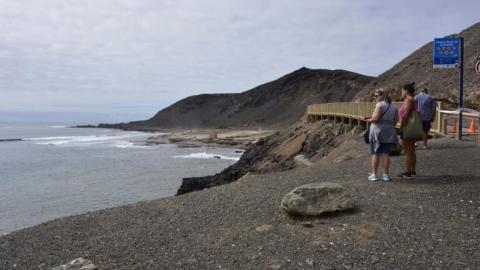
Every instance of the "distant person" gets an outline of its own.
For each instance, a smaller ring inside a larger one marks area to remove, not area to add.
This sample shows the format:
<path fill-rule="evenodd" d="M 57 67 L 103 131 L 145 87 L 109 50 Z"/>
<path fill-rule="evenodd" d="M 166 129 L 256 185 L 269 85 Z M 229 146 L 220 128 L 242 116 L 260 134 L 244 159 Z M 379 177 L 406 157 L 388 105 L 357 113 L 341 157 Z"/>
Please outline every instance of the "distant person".
<path fill-rule="evenodd" d="M 429 132 L 431 128 L 431 123 L 435 121 L 436 109 L 436 102 L 434 98 L 428 94 L 428 88 L 422 87 L 419 94 L 415 98 L 417 109 L 420 113 L 422 121 L 424 133 L 423 138 L 423 148 L 427 149 L 427 143 Z"/>
<path fill-rule="evenodd" d="M 399 110 L 400 120 L 400 125 L 401 129 L 405 126 L 410 115 L 416 111 L 416 103 L 414 97 L 414 82 L 406 84 L 402 87 L 401 95 L 404 99 L 403 103 Z M 405 155 L 405 171 L 398 176 L 401 178 L 411 178 L 416 175 L 416 163 L 415 144 L 415 140 L 407 139 L 403 138 L 401 133 L 402 143 Z"/>
<path fill-rule="evenodd" d="M 398 144 L 398 137 L 395 129 L 395 125 L 398 121 L 398 115 L 396 106 L 391 103 L 391 99 L 388 97 L 383 89 L 377 89 L 374 93 L 376 103 L 374 111 L 371 117 L 364 119 L 370 124 L 369 143 L 369 152 L 372 156 L 371 163 L 371 172 L 368 177 L 368 180 L 373 181 L 379 180 L 377 177 L 377 171 L 379 166 L 380 160 L 382 160 L 383 170 L 383 175 L 382 179 L 385 181 L 391 180 L 389 175 L 390 163 L 390 153 L 395 149 Z"/>

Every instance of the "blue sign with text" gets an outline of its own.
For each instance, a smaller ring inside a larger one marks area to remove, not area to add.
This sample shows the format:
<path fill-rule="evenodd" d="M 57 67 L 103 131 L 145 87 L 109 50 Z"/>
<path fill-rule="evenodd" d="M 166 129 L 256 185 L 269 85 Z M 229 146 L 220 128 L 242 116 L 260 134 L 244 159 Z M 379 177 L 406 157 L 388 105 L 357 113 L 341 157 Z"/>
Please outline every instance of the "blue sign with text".
<path fill-rule="evenodd" d="M 460 57 L 461 53 L 460 44 L 460 38 L 435 38 L 433 46 L 433 68 L 456 68 L 460 66 Z"/>

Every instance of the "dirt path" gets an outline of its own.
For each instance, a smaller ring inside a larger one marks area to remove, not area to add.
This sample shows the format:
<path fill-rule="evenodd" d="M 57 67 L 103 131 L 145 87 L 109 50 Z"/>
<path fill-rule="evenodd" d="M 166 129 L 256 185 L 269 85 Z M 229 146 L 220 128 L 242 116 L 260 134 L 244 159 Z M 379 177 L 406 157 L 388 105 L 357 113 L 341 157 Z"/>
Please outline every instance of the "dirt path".
<path fill-rule="evenodd" d="M 312 167 L 285 172 L 260 175 L 249 175 L 234 183 L 173 198 L 168 198 L 99 211 L 84 215 L 64 218 L 13 233 L 0 238 L 0 269 L 43 269 L 65 263 L 77 257 L 86 257 L 103 269 L 480 269 L 480 263 L 480 152 L 480 148 L 471 142 L 457 142 L 450 139 L 439 139 L 431 142 L 431 149 L 418 151 L 418 179 L 371 183 L 366 180 L 369 164 L 365 145 L 353 142 L 351 147 L 357 147 L 356 153 L 366 152 L 358 158 L 338 162 L 333 159 L 321 160 Z M 332 181 L 346 184 L 353 190 L 356 207 L 355 211 L 308 220 L 293 219 L 284 215 L 279 206 L 282 197 L 297 185 L 319 181 Z M 393 161 L 394 174 L 400 172 L 403 157 L 395 157 Z"/>

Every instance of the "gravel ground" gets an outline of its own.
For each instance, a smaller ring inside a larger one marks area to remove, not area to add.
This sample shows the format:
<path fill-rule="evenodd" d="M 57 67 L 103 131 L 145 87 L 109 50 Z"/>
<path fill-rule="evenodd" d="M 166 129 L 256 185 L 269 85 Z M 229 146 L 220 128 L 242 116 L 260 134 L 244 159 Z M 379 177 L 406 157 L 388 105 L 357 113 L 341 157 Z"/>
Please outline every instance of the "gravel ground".
<path fill-rule="evenodd" d="M 321 160 L 314 167 L 261 175 L 248 175 L 234 183 L 175 197 L 134 204 L 56 220 L 9 234 L 0 238 L 0 269 L 45 269 L 68 262 L 77 257 L 84 257 L 91 260 L 102 269 L 480 269 L 480 147 L 469 141 L 458 142 L 447 138 L 432 141 L 430 150 L 418 150 L 418 177 L 413 180 L 395 180 L 387 183 L 366 181 L 370 158 L 366 154 L 362 157 L 340 162 Z M 332 180 L 349 186 L 353 190 L 356 209 L 347 213 L 331 214 L 320 218 L 296 219 L 286 216 L 279 207 L 283 196 L 299 184 Z M 393 162 L 394 173 L 400 172 L 403 157 L 394 157 Z"/>

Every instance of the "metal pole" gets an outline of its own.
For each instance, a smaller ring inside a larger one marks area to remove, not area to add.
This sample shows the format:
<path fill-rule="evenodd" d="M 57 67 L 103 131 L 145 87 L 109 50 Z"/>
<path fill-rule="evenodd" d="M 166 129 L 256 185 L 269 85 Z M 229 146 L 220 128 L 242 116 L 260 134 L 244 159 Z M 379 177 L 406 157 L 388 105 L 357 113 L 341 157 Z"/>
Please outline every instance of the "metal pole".
<path fill-rule="evenodd" d="M 462 138 L 463 121 L 462 112 L 464 106 L 463 93 L 464 70 L 464 38 L 460 36 L 460 50 L 461 48 L 460 57 L 460 90 L 459 107 L 458 128 L 459 126 L 458 135 L 458 139 L 461 140 Z"/>

